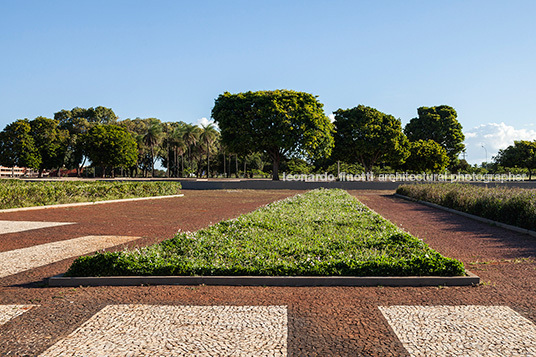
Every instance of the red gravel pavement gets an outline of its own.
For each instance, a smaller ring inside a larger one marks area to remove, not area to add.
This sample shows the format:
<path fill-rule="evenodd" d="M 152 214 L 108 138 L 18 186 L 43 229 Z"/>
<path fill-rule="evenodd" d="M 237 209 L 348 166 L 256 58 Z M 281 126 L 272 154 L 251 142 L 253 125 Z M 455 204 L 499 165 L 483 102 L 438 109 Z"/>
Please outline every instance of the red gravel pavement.
<path fill-rule="evenodd" d="M 184 305 L 287 305 L 289 320 L 288 352 L 290 356 L 400 356 L 408 355 L 379 311 L 377 306 L 398 305 L 507 305 L 531 320 L 536 322 L 536 264 L 533 258 L 536 254 L 536 239 L 393 197 L 390 192 L 352 191 L 362 202 L 410 232 L 420 237 L 443 254 L 460 259 L 486 283 L 476 287 L 423 287 L 419 288 L 359 287 L 320 287 L 314 288 L 173 286 L 49 288 L 40 282 L 45 278 L 65 270 L 69 264 L 68 260 L 0 280 L 0 304 L 36 304 L 40 305 L 0 327 L 0 355 L 37 355 L 79 326 L 100 309 L 109 304 L 134 303 Z M 79 225 L 47 229 L 23 234 L 2 236 L 1 250 L 7 250 L 57 240 L 92 234 L 146 236 L 140 243 L 168 238 L 178 229 L 193 230 L 225 218 L 232 217 L 274 200 L 295 194 L 289 191 L 184 191 L 186 197 L 168 200 L 146 201 L 90 207 L 0 214 L 0 220 L 76 221 Z"/>

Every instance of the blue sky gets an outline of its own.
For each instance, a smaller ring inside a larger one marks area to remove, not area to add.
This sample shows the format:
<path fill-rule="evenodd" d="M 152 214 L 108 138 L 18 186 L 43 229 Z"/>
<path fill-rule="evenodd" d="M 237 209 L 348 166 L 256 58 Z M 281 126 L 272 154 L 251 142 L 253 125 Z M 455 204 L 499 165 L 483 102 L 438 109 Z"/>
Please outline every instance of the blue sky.
<path fill-rule="evenodd" d="M 519 139 L 536 139 L 536 115 L 531 104 L 536 97 L 536 2 L 532 1 L 277 1 L 118 1 L 24 1 L 0 0 L 0 128 L 19 118 L 52 117 L 54 112 L 75 107 L 110 106 L 120 118 L 156 117 L 164 121 L 182 121 L 196 123 L 209 119 L 214 100 L 220 93 L 254 90 L 289 89 L 309 92 L 319 96 L 326 113 L 363 104 L 393 115 L 405 124 L 415 116 L 418 107 L 446 104 L 455 107 L 467 137 L 467 160 L 474 164 L 489 159 L 500 149 Z"/>

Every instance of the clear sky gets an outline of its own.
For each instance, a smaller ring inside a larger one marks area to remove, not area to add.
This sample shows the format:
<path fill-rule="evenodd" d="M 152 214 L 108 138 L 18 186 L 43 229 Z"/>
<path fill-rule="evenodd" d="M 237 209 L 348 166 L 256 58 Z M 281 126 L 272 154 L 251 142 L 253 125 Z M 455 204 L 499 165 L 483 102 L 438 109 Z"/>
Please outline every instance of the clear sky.
<path fill-rule="evenodd" d="M 319 96 L 326 113 L 363 104 L 393 115 L 405 124 L 415 116 L 418 107 L 446 104 L 455 108 L 467 138 L 467 160 L 472 163 L 480 163 L 517 139 L 536 139 L 536 114 L 532 105 L 536 98 L 536 1 L 409 1 L 270 0 L 266 1 L 136 1 L 132 0 L 50 1 L 0 0 L 0 128 L 19 118 L 51 117 L 62 108 L 110 106 L 120 118 L 156 117 L 162 120 L 198 123 L 209 119 L 214 100 L 220 93 L 254 90 L 289 89 L 309 92 Z"/>

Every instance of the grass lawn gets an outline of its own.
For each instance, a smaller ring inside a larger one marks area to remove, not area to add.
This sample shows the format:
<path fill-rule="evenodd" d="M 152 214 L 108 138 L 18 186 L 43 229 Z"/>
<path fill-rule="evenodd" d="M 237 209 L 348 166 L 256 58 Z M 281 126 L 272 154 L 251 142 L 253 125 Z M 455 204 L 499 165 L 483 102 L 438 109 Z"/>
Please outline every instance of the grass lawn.
<path fill-rule="evenodd" d="M 468 184 L 452 183 L 435 183 L 433 184 L 420 184 L 402 185 L 397 189 L 397 193 L 416 199 L 433 203 L 453 209 L 500 222 L 536 231 L 536 189 L 529 189 L 502 187 L 485 187 Z"/>
<path fill-rule="evenodd" d="M 345 191 L 320 189 L 279 201 L 234 219 L 221 222 L 193 233 L 181 232 L 171 239 L 152 246 L 120 252 L 105 252 L 78 258 L 67 272 L 66 276 L 162 275 L 254 275 L 283 276 L 287 275 L 316 276 L 344 275 L 351 276 L 387 276 L 438 275 L 443 276 L 464 275 L 464 265 L 456 260 L 444 257 L 413 236 L 398 229 L 395 225 L 373 212 Z"/>
<path fill-rule="evenodd" d="M 153 182 L 119 181 L 115 182 L 101 181 L 42 181 L 34 182 L 11 179 L 0 179 L 0 209 L 27 207 L 80 202 L 90 202 L 117 199 L 173 195 L 180 193 L 181 185 L 175 182 Z"/>

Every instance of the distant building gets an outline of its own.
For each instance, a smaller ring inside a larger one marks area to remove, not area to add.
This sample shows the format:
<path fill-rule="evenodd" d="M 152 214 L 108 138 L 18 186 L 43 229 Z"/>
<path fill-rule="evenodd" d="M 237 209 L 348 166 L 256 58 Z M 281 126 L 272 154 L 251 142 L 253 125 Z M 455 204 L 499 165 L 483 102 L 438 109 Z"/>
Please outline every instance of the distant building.
<path fill-rule="evenodd" d="M 38 172 L 32 169 L 23 167 L 10 167 L 0 166 L 0 177 L 36 177 L 38 174 Z"/>

